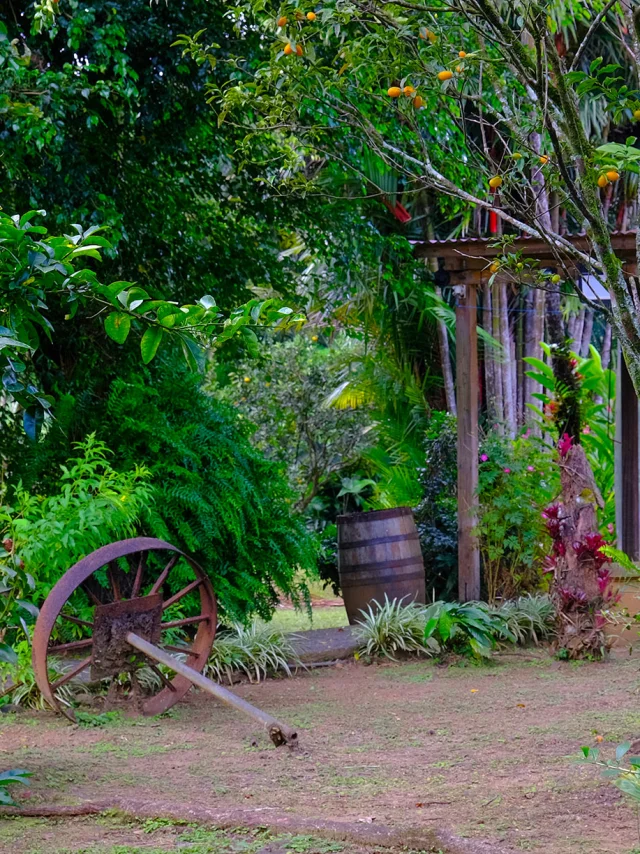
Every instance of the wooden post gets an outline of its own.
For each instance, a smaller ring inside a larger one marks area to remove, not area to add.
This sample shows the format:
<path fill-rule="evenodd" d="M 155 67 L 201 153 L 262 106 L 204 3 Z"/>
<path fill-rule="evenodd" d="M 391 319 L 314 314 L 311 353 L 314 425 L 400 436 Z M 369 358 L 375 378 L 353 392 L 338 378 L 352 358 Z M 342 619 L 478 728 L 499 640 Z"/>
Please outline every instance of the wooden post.
<path fill-rule="evenodd" d="M 619 349 L 618 356 L 617 426 L 616 492 L 618 496 L 617 507 L 617 531 L 619 548 L 633 560 L 640 558 L 640 466 L 639 443 L 639 408 L 638 399 L 623 356 Z"/>
<path fill-rule="evenodd" d="M 457 418 L 458 560 L 459 600 L 463 602 L 480 599 L 480 559 L 478 539 L 474 531 L 478 524 L 477 507 L 478 465 L 478 368 L 477 345 L 477 298 L 475 285 L 468 282 L 464 285 L 454 288 L 458 297 L 456 311 L 456 342 Z"/>

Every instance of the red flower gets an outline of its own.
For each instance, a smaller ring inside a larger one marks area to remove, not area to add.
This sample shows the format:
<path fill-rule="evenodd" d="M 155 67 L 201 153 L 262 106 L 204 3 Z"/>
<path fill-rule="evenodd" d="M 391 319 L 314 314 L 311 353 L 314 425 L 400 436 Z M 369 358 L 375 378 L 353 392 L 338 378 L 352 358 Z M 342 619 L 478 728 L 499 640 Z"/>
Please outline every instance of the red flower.
<path fill-rule="evenodd" d="M 572 446 L 573 442 L 572 438 L 569 434 L 565 432 L 563 436 L 558 443 L 558 450 L 561 457 L 565 457 L 568 453 Z"/>

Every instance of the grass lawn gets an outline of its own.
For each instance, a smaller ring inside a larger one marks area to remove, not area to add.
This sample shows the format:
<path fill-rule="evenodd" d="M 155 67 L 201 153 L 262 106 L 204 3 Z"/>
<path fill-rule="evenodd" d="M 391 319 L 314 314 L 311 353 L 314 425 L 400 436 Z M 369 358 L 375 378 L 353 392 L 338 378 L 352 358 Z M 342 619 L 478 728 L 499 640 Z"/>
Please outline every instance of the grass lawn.
<path fill-rule="evenodd" d="M 311 621 L 306 611 L 278 608 L 274 614 L 270 623 L 285 632 L 294 632 L 313 629 L 333 628 L 347 626 L 348 621 L 345 609 L 341 606 L 320 606 L 312 608 L 312 618 Z"/>

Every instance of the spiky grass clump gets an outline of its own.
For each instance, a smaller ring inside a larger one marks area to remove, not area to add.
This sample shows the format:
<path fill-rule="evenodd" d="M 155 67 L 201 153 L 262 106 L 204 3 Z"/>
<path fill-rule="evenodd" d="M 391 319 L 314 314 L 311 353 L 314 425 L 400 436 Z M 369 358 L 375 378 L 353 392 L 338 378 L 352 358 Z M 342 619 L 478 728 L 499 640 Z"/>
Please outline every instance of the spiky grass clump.
<path fill-rule="evenodd" d="M 236 625 L 216 638 L 211 654 L 204 671 L 206 675 L 219 682 L 226 681 L 232 685 L 235 673 L 244 673 L 251 682 L 259 682 L 270 674 L 281 672 L 292 675 L 291 667 L 302 666 L 289 636 L 267 624 L 255 620 L 248 626 Z"/>
<path fill-rule="evenodd" d="M 403 604 L 404 600 L 390 600 L 386 597 L 383 605 L 374 600 L 362 614 L 362 618 L 356 625 L 356 636 L 360 645 L 360 653 L 371 656 L 383 656 L 395 661 L 398 654 L 415 654 L 434 655 L 438 646 L 430 639 L 425 640 L 425 630 L 426 620 L 424 607 L 415 603 Z"/>
<path fill-rule="evenodd" d="M 506 602 L 494 609 L 494 613 L 503 619 L 519 645 L 530 643 L 537 645 L 554 633 L 555 612 L 553 604 L 547 594 L 528 594 Z"/>

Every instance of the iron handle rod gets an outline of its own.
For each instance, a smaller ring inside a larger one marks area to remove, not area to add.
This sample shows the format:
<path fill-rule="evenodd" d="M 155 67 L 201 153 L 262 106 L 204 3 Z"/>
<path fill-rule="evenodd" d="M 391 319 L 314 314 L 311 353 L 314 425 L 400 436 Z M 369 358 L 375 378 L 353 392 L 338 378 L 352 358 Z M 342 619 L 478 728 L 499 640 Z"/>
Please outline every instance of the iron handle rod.
<path fill-rule="evenodd" d="M 265 712 L 257 708 L 227 689 L 213 681 L 173 656 L 142 638 L 133 632 L 127 632 L 126 639 L 129 644 L 150 658 L 168 667 L 223 703 L 253 718 L 263 725 L 272 741 L 277 746 L 284 744 L 293 746 L 298 743 L 297 732 Z"/>

